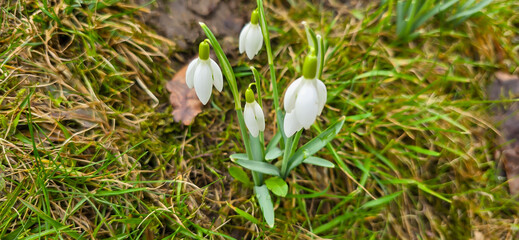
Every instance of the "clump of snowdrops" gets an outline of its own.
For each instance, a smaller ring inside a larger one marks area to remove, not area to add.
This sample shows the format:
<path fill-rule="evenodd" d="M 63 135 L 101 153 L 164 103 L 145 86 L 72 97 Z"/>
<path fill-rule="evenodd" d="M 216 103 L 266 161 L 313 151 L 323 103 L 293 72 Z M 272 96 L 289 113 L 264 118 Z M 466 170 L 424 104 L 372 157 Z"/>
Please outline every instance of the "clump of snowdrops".
<path fill-rule="evenodd" d="M 250 84 L 245 92 L 245 103 L 243 107 L 234 72 L 224 52 L 211 31 L 204 23 L 199 23 L 208 38 L 199 44 L 199 57 L 189 64 L 186 75 L 186 82 L 189 88 L 194 88 L 199 99 L 203 104 L 207 104 L 210 98 L 213 86 L 220 92 L 223 88 L 223 75 L 227 81 L 233 96 L 245 152 L 231 155 L 231 160 L 243 167 L 251 171 L 254 183 L 254 191 L 266 222 L 270 227 L 274 227 L 274 210 L 271 198 L 270 192 L 282 197 L 287 196 L 288 186 L 285 180 L 289 175 L 290 171 L 302 163 L 312 164 L 325 167 L 334 167 L 333 163 L 313 155 L 320 150 L 333 139 L 340 130 L 344 122 L 344 116 L 314 138 L 299 147 L 299 142 L 303 129 L 309 129 L 323 111 L 327 97 L 327 90 L 321 79 L 325 57 L 325 40 L 311 29 L 303 21 L 308 41 L 308 49 L 302 69 L 303 75 L 291 83 L 286 90 L 283 101 L 283 112 L 281 109 L 273 56 L 265 14 L 262 0 L 257 0 L 258 7 L 252 12 L 250 22 L 245 25 L 239 36 L 239 53 L 246 53 L 247 57 L 252 60 L 260 51 L 264 44 L 267 53 L 276 119 L 267 119 L 267 121 L 275 121 L 277 126 L 274 136 L 266 145 L 264 140 L 265 122 L 262 99 L 262 95 L 259 88 L 262 78 L 259 73 L 254 67 L 250 67 L 255 81 Z M 210 46 L 212 46 L 220 64 L 220 67 L 210 56 Z M 255 84 L 257 88 L 257 100 L 252 88 Z"/>

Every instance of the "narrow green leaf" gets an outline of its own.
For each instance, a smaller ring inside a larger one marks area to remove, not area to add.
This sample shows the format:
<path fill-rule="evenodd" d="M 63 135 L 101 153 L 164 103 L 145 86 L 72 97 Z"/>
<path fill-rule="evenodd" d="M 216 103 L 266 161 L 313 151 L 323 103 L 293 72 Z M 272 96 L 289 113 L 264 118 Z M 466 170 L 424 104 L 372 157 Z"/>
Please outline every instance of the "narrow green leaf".
<path fill-rule="evenodd" d="M 289 166 L 286 174 L 299 165 L 303 162 L 305 158 L 314 154 L 325 146 L 329 142 L 334 139 L 341 129 L 345 121 L 345 117 L 343 116 L 335 123 L 322 132 L 317 136 L 308 142 L 296 151 L 293 156 L 289 160 Z M 286 175 L 282 177 L 287 177 Z"/>
<path fill-rule="evenodd" d="M 278 131 L 270 141 L 267 145 L 266 151 L 267 153 L 273 149 L 271 148 L 276 148 L 281 139 L 282 135 L 281 136 L 281 131 Z"/>
<path fill-rule="evenodd" d="M 475 5 L 475 6 L 469 9 L 462 12 L 456 14 L 448 18 L 447 21 L 451 21 L 462 18 L 467 17 L 467 18 L 475 14 L 481 10 L 492 2 L 492 0 L 483 0 Z"/>
<path fill-rule="evenodd" d="M 423 154 L 437 157 L 441 155 L 439 152 L 434 151 L 426 149 L 416 146 L 409 145 L 405 145 L 403 146 L 409 149 L 418 153 L 422 153 Z"/>
<path fill-rule="evenodd" d="M 67 229 L 68 227 L 55 220 L 51 217 L 47 215 L 39 209 L 38 208 L 22 199 L 19 199 L 19 201 L 35 213 L 35 214 L 53 227 L 62 230 Z M 79 239 L 80 235 L 76 232 L 72 230 L 67 230 L 62 232 L 65 233 L 74 239 Z"/>
<path fill-rule="evenodd" d="M 31 219 L 30 219 L 25 222 L 22 222 L 22 226 L 21 226 L 15 230 L 14 230 L 10 233 L 4 236 L 2 232 L 0 232 L 0 236 L 2 236 L 1 240 L 11 240 L 20 239 L 19 236 L 22 232 L 30 231 L 28 230 L 38 221 Z"/>
<path fill-rule="evenodd" d="M 373 113 L 369 112 L 364 114 L 353 115 L 346 117 L 346 121 L 357 121 L 361 120 L 366 119 L 372 116 L 372 114 Z"/>
<path fill-rule="evenodd" d="M 4 187 L 5 189 L 6 184 L 4 179 L 3 174 L 0 174 L 0 191 L 3 191 Z"/>
<path fill-rule="evenodd" d="M 404 18 L 405 20 L 404 11 L 404 2 L 402 1 L 397 1 L 396 12 L 397 10 L 397 27 L 396 32 L 397 30 L 397 35 L 400 39 L 402 37 L 402 33 L 404 26 Z"/>
<path fill-rule="evenodd" d="M 260 162 L 264 162 L 264 147 L 259 140 L 259 137 L 253 137 L 253 136 L 249 134 L 250 143 L 251 149 L 251 153 L 254 161 Z M 252 174 L 257 174 L 256 185 L 260 185 L 263 184 L 263 174 L 261 173 L 254 173 Z"/>
<path fill-rule="evenodd" d="M 324 37 L 323 37 L 319 35 L 317 38 L 318 46 L 318 60 L 320 64 L 317 66 L 319 66 L 317 70 L 318 75 L 317 76 L 318 79 L 322 79 L 322 75 L 325 62 L 325 55 L 327 51 L 327 49 L 324 43 L 325 41 Z"/>
<path fill-rule="evenodd" d="M 280 173 L 278 168 L 273 165 L 266 162 L 262 162 L 249 160 L 243 160 L 240 159 L 236 160 L 236 163 L 243 167 L 248 169 L 252 171 L 260 172 L 260 173 L 272 175 L 276 176 L 280 176 Z"/>
<path fill-rule="evenodd" d="M 425 192 L 426 192 L 432 195 L 449 203 L 452 203 L 452 201 L 446 198 L 440 194 L 434 191 L 429 188 L 424 184 L 419 182 L 417 182 L 417 184 L 418 188 Z"/>
<path fill-rule="evenodd" d="M 346 213 L 338 217 L 336 217 L 332 220 L 329 222 L 319 226 L 312 231 L 315 234 L 319 234 L 333 228 L 337 225 L 342 223 L 352 217 L 356 216 L 356 213 L 354 212 L 346 211 Z"/>
<path fill-rule="evenodd" d="M 12 215 L 10 211 L 13 211 L 13 206 L 15 205 L 16 201 L 20 194 L 21 190 L 24 186 L 23 182 L 20 183 L 15 189 L 4 198 L 5 200 L 0 206 L 0 222 L 4 223 L 3 222 Z"/>
<path fill-rule="evenodd" d="M 59 232 L 63 230 L 69 228 L 66 226 L 62 226 L 61 228 L 57 228 L 51 229 L 36 233 L 32 235 L 26 237 L 21 240 L 28 240 L 41 239 L 45 236 L 52 234 L 59 234 Z M 44 239 L 46 239 L 45 237 Z"/>
<path fill-rule="evenodd" d="M 259 224 L 259 222 L 255 217 L 248 213 L 244 211 L 237 207 L 232 206 L 230 203 L 227 203 L 228 206 L 241 216 L 248 220 L 249 221 L 255 224 Z"/>
<path fill-rule="evenodd" d="M 279 177 L 272 177 L 264 181 L 268 189 L 278 196 L 284 197 L 287 195 L 288 191 L 288 186 L 286 182 L 282 179 Z"/>
<path fill-rule="evenodd" d="M 306 34 L 307 36 L 308 44 L 310 48 L 314 48 L 314 50 L 317 50 L 318 44 L 317 38 L 315 32 L 305 23 L 304 25 Z"/>
<path fill-rule="evenodd" d="M 330 168 L 334 168 L 335 166 L 333 163 L 327 160 L 317 157 L 312 156 L 305 159 L 304 159 L 303 163 L 310 164 L 318 166 Z"/>
<path fill-rule="evenodd" d="M 391 201 L 402 194 L 403 191 L 398 191 L 400 192 L 393 193 L 385 196 L 368 202 L 361 206 L 361 208 L 366 208 L 375 207 L 389 203 Z"/>
<path fill-rule="evenodd" d="M 247 185 L 250 185 L 251 183 L 249 178 L 246 172 L 241 168 L 234 166 L 233 166 L 229 168 L 229 172 L 232 177 L 237 180 Z"/>
<path fill-rule="evenodd" d="M 249 134 L 249 136 L 251 148 L 253 159 L 255 161 L 260 161 L 260 162 L 264 160 L 263 151 L 263 147 L 260 142 L 258 137 L 251 137 L 253 136 Z"/>
<path fill-rule="evenodd" d="M 147 188 L 135 188 L 131 189 L 127 189 L 115 191 L 100 191 L 93 195 L 100 197 L 98 196 L 112 196 L 125 194 L 130 193 L 138 192 L 147 190 Z"/>
<path fill-rule="evenodd" d="M 275 215 L 273 206 L 270 195 L 268 189 L 266 185 L 261 185 L 263 186 L 255 186 L 254 189 L 259 204 L 264 216 L 265 220 L 269 226 L 270 228 L 274 227 L 275 219 Z"/>
<path fill-rule="evenodd" d="M 460 1 L 458 0 L 451 0 L 451 1 L 441 4 L 438 5 L 433 8 L 419 18 L 415 21 L 413 27 L 416 30 L 418 28 L 429 19 L 434 16 L 446 10 L 456 3 Z"/>
<path fill-rule="evenodd" d="M 451 200 L 432 190 L 424 184 L 413 179 L 395 179 L 391 180 L 392 185 L 393 184 L 402 184 L 415 185 L 420 189 L 423 191 L 432 195 L 449 203 L 453 203 L 452 202 Z"/>
<path fill-rule="evenodd" d="M 279 157 L 283 154 L 283 151 L 277 147 L 275 147 L 271 149 L 266 153 L 265 158 L 268 161 L 270 161 Z"/>
<path fill-rule="evenodd" d="M 235 153 L 230 156 L 230 158 L 232 161 L 239 160 L 250 160 L 247 155 L 248 154 L 242 153 Z"/>
<path fill-rule="evenodd" d="M 330 187 L 330 184 L 328 184 L 328 186 L 323 190 L 319 192 L 308 190 L 312 193 L 306 194 L 300 194 L 302 193 L 294 194 L 287 194 L 286 198 L 303 199 L 308 199 L 315 198 L 319 197 L 324 196 L 338 197 L 338 196 L 337 195 L 327 194 L 328 191 Z M 351 198 L 351 196 L 346 196 L 348 197 L 339 197 L 340 198 Z"/>
<path fill-rule="evenodd" d="M 353 80 L 357 80 L 359 79 L 373 77 L 377 76 L 388 77 L 394 77 L 396 72 L 384 70 L 370 70 L 372 71 L 365 72 L 361 74 L 354 77 Z"/>
<path fill-rule="evenodd" d="M 119 222 L 132 225 L 138 225 L 143 223 L 144 219 L 138 218 L 126 218 L 122 219 L 116 219 L 112 220 L 115 222 Z"/>

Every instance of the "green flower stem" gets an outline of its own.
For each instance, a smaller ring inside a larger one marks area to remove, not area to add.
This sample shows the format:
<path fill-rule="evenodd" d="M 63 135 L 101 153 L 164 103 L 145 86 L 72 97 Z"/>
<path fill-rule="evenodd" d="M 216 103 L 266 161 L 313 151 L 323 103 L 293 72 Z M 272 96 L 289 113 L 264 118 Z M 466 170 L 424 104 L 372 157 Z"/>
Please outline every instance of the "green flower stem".
<path fill-rule="evenodd" d="M 290 161 L 289 161 L 297 148 L 297 146 L 303 130 L 301 129 L 292 137 L 287 138 L 286 144 L 285 146 L 284 153 L 282 161 L 282 167 L 281 174 L 284 180 L 289 176 L 288 168 Z"/>
<path fill-rule="evenodd" d="M 297 148 L 298 143 L 303 131 L 303 129 L 302 129 L 298 131 L 294 137 L 293 142 L 292 140 L 292 145 L 289 157 L 291 157 L 293 155 Z M 288 173 L 287 174 L 288 176 Z"/>
<path fill-rule="evenodd" d="M 268 58 L 269 69 L 273 92 L 274 107 L 275 109 L 277 120 L 278 130 L 283 132 L 283 137 L 286 141 L 286 136 L 283 130 L 283 114 L 281 111 L 279 104 L 279 95 L 277 86 L 277 82 L 273 60 L 272 47 L 271 49 L 270 41 L 269 32 L 267 27 L 266 16 L 263 5 L 263 0 L 257 0 L 257 5 L 258 5 L 260 25 L 262 32 Z"/>
<path fill-rule="evenodd" d="M 287 179 L 286 178 L 288 175 L 287 171 L 288 167 L 288 161 L 290 157 L 291 148 L 292 144 L 292 137 L 288 137 L 287 139 L 286 137 L 285 144 L 284 153 L 282 161 L 281 175 L 283 179 Z"/>
<path fill-rule="evenodd" d="M 258 97 L 258 102 L 261 108 L 263 109 L 262 97 L 261 90 L 261 77 L 258 71 L 252 66 L 250 68 L 253 74 L 255 81 L 256 88 Z M 264 134 L 265 133 L 261 132 L 260 133 L 259 139 L 262 146 L 266 146 L 264 144 Z M 265 150 L 266 149 L 262 148 L 263 152 L 263 155 L 265 155 Z"/>
<path fill-rule="evenodd" d="M 240 128 L 242 137 L 245 147 L 247 155 L 247 156 L 251 161 L 253 158 L 250 142 L 248 136 L 248 135 L 245 131 L 246 128 L 244 120 L 243 113 L 241 109 L 237 109 L 236 111 L 238 118 Z M 261 185 L 259 177 L 257 172 L 253 171 L 251 171 L 252 173 L 253 179 L 255 186 L 259 186 Z"/>
<path fill-rule="evenodd" d="M 245 124 L 242 110 L 241 105 L 240 95 L 238 91 L 236 80 L 235 76 L 229 61 L 226 56 L 211 30 L 204 23 L 200 22 L 199 23 L 210 42 L 212 46 L 222 68 L 223 72 L 230 87 L 235 103 L 235 108 L 237 115 L 238 119 L 243 142 L 245 146 L 246 152 L 249 159 L 253 159 L 252 154 L 251 148 Z M 253 179 L 256 186 L 260 186 L 259 178 L 256 172 L 252 171 Z"/>
<path fill-rule="evenodd" d="M 258 102 L 260 106 L 261 107 L 263 108 L 262 100 L 261 87 L 261 77 L 258 71 L 252 66 L 250 68 L 253 74 L 255 81 L 256 88 L 258 97 Z"/>

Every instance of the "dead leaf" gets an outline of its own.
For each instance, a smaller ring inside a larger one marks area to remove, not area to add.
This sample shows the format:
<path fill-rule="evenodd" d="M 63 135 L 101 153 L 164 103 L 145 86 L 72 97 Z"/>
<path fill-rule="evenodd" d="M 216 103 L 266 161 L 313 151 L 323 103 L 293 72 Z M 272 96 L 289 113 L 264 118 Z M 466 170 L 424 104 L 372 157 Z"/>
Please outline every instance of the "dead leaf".
<path fill-rule="evenodd" d="M 495 73 L 495 81 L 491 83 L 489 89 L 489 93 L 488 93 L 490 100 L 498 100 L 503 97 L 506 98 L 517 96 L 519 93 L 519 77 L 512 75 L 508 73 L 499 71 Z"/>
<path fill-rule="evenodd" d="M 233 1 L 211 0 L 195 0 L 183 1 L 157 0 L 152 4 L 148 4 L 150 0 L 136 0 L 136 3 L 141 4 L 150 10 L 151 13 L 142 15 L 144 22 L 156 29 L 159 34 L 176 43 L 179 49 L 185 49 L 190 50 L 198 47 L 198 42 L 204 39 L 205 35 L 198 23 L 201 22 L 210 23 L 210 28 L 217 37 L 233 36 L 235 43 L 229 45 L 221 44 L 225 52 L 230 52 L 237 47 L 237 38 L 241 30 L 250 17 L 250 10 L 256 7 L 255 1 Z"/>
<path fill-rule="evenodd" d="M 505 146 L 501 149 L 502 153 L 502 161 L 509 185 L 510 193 L 514 195 L 519 193 L 519 113 L 519 103 L 515 103 L 506 105 L 498 103 L 493 109 L 494 120 L 495 124 L 500 126 L 501 137 L 498 138 L 500 144 Z M 519 96 L 519 77 L 503 72 L 497 72 L 495 75 L 495 81 L 489 86 L 487 94 L 490 100 L 495 100 L 515 98 Z"/>
<path fill-rule="evenodd" d="M 178 71 L 175 75 L 172 80 L 168 81 L 166 85 L 167 90 L 170 92 L 170 102 L 174 109 L 172 113 L 173 117 L 176 122 L 181 122 L 185 125 L 190 125 L 196 116 L 201 112 L 201 108 L 202 104 L 197 97 L 194 89 L 189 89 L 185 81 L 188 64 L 187 64 Z"/>
<path fill-rule="evenodd" d="M 518 151 L 519 149 L 515 148 L 516 149 L 507 148 L 507 149 L 503 151 L 503 161 L 508 180 L 508 183 L 511 195 L 515 195 L 519 193 L 519 155 Z"/>
<path fill-rule="evenodd" d="M 61 111 L 52 112 L 50 115 L 51 117 L 60 121 L 65 120 L 73 121 L 77 123 L 84 129 L 90 128 L 98 124 L 102 124 L 107 121 L 103 119 L 103 118 L 99 112 L 92 108 L 77 108 Z"/>
<path fill-rule="evenodd" d="M 201 16 L 207 16 L 215 10 L 220 0 L 192 0 L 187 2 L 187 7 L 192 11 Z"/>

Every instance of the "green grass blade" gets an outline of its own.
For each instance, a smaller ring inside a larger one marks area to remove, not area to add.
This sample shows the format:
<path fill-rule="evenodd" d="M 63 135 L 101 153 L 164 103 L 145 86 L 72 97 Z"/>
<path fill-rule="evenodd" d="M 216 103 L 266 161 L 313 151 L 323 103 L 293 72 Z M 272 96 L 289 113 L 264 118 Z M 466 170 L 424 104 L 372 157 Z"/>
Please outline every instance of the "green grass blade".
<path fill-rule="evenodd" d="M 475 6 L 469 9 L 455 14 L 447 19 L 448 22 L 451 22 L 459 20 L 463 21 L 464 20 L 479 12 L 484 8 L 489 5 L 492 1 L 493 0 L 484 0 L 476 4 L 475 5 Z"/>

